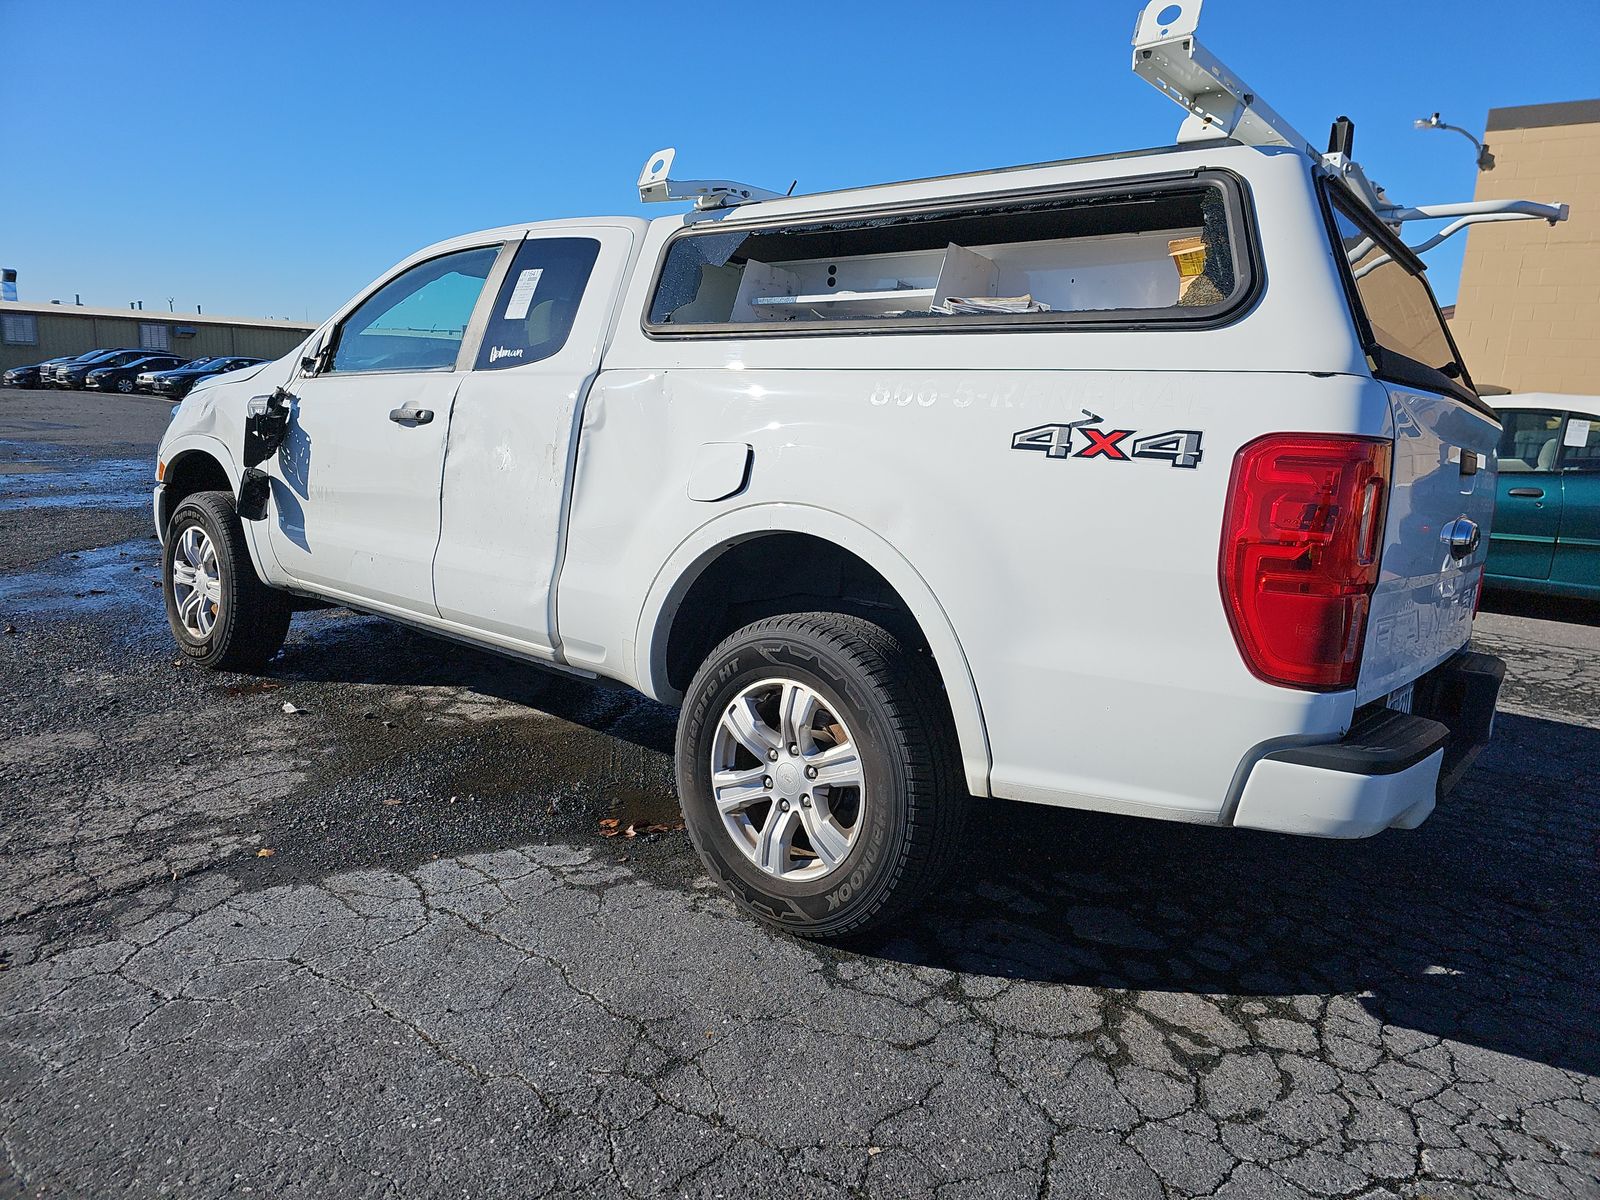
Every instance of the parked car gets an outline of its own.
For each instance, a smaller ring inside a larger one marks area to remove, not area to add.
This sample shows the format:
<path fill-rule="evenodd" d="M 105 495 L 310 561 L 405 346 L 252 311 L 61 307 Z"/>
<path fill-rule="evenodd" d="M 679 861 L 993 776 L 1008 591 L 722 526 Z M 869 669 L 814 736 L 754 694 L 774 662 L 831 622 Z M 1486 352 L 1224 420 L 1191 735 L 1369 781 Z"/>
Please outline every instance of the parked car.
<path fill-rule="evenodd" d="M 131 394 L 135 391 L 136 379 L 141 372 L 172 369 L 184 364 L 187 360 L 171 354 L 154 354 L 145 356 L 117 365 L 95 367 L 88 372 L 84 386 L 89 390 L 117 391 L 124 394 Z"/>
<path fill-rule="evenodd" d="M 176 369 L 160 372 L 149 373 L 147 385 L 145 375 L 140 376 L 141 390 L 175 398 L 181 398 L 200 381 L 220 374 L 260 364 L 266 360 L 249 357 L 217 357 L 192 362 Z"/>
<path fill-rule="evenodd" d="M 41 386 L 48 387 L 65 386 L 61 381 L 66 369 L 85 364 L 95 364 L 120 350 L 94 349 L 78 355 L 60 360 L 48 370 L 41 372 Z"/>
<path fill-rule="evenodd" d="M 1487 741 L 1504 664 L 1468 649 L 1494 501 L 1495 414 L 1476 396 L 1417 259 L 1392 231 L 1397 214 L 1347 156 L 1354 134 L 1341 120 L 1325 157 L 1202 54 L 1190 23 L 1158 21 L 1158 0 L 1142 16 L 1139 63 L 1171 92 L 1209 71 L 1234 137 L 1186 124 L 1177 147 L 791 197 L 728 181 L 673 180 L 669 150 L 647 160 L 639 197 L 694 203 L 694 214 L 545 221 L 468 234 L 422 249 L 364 288 L 286 359 L 196 387 L 158 446 L 154 503 L 169 624 L 183 655 L 207 668 L 257 667 L 280 650 L 298 596 L 344 605 L 533 663 L 615 680 L 679 706 L 676 773 L 687 830 L 707 868 L 747 913 L 808 937 L 838 937 L 887 923 L 927 894 L 988 796 L 1210 825 L 1349 839 L 1421 824 Z"/>
<path fill-rule="evenodd" d="M 123 348 L 108 350 L 94 351 L 56 367 L 50 379 L 50 387 L 81 389 L 85 387 L 89 372 L 100 368 L 119 366 L 150 355 L 152 351 L 140 349 Z"/>
<path fill-rule="evenodd" d="M 1492 397 L 1503 427 L 1500 443 L 1496 507 L 1486 578 L 1507 589 L 1600 600 L 1600 397 L 1541 393 Z"/>
<path fill-rule="evenodd" d="M 75 356 L 61 356 L 36 364 L 18 366 L 8 369 L 0 377 L 0 386 L 19 388 L 33 388 L 41 386 L 41 376 L 46 372 L 52 371 L 57 366 L 72 361 Z"/>
<path fill-rule="evenodd" d="M 155 394 L 156 390 L 155 383 L 158 375 L 166 374 L 170 370 L 179 370 L 188 371 L 200 368 L 214 361 L 214 356 L 205 356 L 189 360 L 177 368 L 141 371 L 136 377 L 135 383 L 136 391 L 148 394 Z"/>

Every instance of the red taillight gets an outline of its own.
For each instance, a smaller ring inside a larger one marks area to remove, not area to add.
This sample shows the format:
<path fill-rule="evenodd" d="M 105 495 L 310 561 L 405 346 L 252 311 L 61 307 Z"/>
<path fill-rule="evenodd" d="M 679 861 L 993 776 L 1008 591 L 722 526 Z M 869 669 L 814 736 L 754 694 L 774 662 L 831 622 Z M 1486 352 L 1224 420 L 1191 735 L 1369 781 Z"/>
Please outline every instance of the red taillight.
<path fill-rule="evenodd" d="M 1269 683 L 1313 690 L 1341 690 L 1355 685 L 1371 595 L 1378 579 L 1391 460 L 1391 444 L 1384 440 L 1320 434 L 1272 434 L 1247 444 L 1236 455 L 1224 523 L 1220 568 L 1222 595 L 1234 636 L 1248 668 Z"/>

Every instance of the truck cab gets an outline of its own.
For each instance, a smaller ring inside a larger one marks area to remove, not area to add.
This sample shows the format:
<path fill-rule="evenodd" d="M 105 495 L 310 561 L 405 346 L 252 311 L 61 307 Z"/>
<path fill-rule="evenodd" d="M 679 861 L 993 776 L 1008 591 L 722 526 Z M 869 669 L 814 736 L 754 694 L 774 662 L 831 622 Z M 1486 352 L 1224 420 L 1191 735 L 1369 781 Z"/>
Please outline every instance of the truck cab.
<path fill-rule="evenodd" d="M 694 205 L 667 218 L 587 218 L 502 227 L 428 246 L 369 284 L 286 359 L 195 386 L 159 448 L 155 505 L 169 618 L 180 648 L 201 666 L 258 667 L 281 647 L 298 596 L 343 605 L 546 667 L 612 679 L 682 708 L 676 757 L 686 826 L 709 871 L 754 916 L 810 937 L 840 937 L 890 922 L 932 886 L 991 797 L 1206 824 L 1350 839 L 1421 824 L 1488 738 L 1503 665 L 1469 647 L 1493 510 L 1499 422 L 1474 391 L 1415 254 L 1398 235 L 1406 217 L 1354 165 L 1347 123 L 1319 153 L 1208 56 L 1194 35 L 1198 3 L 1147 7 L 1135 38 L 1135 65 L 1190 113 L 1173 147 L 791 197 L 725 180 L 673 180 L 671 150 L 646 160 L 640 197 Z"/>

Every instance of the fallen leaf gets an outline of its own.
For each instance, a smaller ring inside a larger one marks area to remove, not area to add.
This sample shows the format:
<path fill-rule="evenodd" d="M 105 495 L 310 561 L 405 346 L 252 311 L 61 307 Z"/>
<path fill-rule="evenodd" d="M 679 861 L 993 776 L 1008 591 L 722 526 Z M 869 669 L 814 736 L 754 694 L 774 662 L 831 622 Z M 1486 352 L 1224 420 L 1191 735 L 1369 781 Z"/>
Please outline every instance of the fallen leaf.
<path fill-rule="evenodd" d="M 388 806 L 398 806 L 402 804 L 402 800 L 395 798 L 391 798 L 383 800 L 383 805 Z"/>
<path fill-rule="evenodd" d="M 875 1146 L 870 1146 L 866 1149 L 869 1156 L 875 1156 L 881 1153 L 881 1147 Z"/>
<path fill-rule="evenodd" d="M 281 706 L 283 713 L 291 715 L 302 713 L 304 710 L 299 708 L 289 701 L 284 701 Z"/>
<path fill-rule="evenodd" d="M 620 821 L 616 818 L 604 818 L 599 821 L 601 836 L 609 838 L 620 836 L 630 839 L 650 834 L 670 832 L 683 829 L 682 821 L 670 824 L 665 824 L 639 820 L 632 821 L 626 827 L 620 827 Z"/>
<path fill-rule="evenodd" d="M 256 857 L 261 858 L 273 857 L 275 854 L 275 849 L 268 847 L 261 847 L 256 853 Z"/>

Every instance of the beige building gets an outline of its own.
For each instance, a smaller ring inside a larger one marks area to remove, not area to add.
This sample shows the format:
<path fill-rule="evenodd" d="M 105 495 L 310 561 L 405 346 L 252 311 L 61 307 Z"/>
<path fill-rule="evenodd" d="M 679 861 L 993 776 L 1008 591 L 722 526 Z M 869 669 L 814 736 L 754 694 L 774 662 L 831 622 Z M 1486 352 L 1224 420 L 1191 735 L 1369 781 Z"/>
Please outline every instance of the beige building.
<path fill-rule="evenodd" d="M 1470 229 L 1452 329 L 1476 384 L 1485 393 L 1536 391 L 1600 395 L 1600 99 L 1494 109 L 1489 112 L 1486 137 L 1495 162 L 1491 169 L 1479 172 L 1476 199 L 1526 199 L 1570 204 L 1570 220 L 1553 226 L 1535 221 L 1481 224 Z"/>
<path fill-rule="evenodd" d="M 187 359 L 212 356 L 277 358 L 296 347 L 315 326 L 289 321 L 178 314 L 138 310 L 0 301 L 0 370 L 96 349 L 141 348 L 177 355 Z"/>

